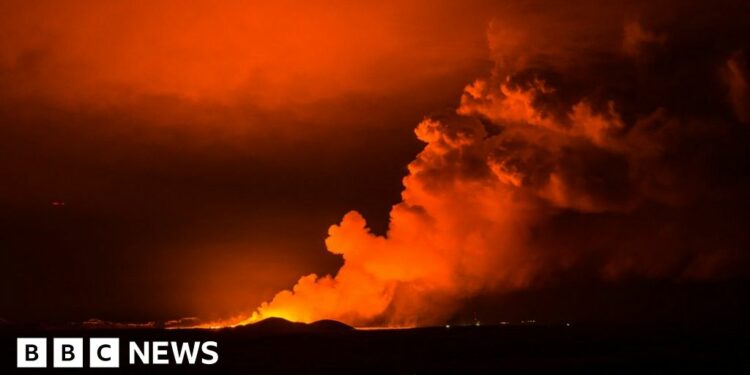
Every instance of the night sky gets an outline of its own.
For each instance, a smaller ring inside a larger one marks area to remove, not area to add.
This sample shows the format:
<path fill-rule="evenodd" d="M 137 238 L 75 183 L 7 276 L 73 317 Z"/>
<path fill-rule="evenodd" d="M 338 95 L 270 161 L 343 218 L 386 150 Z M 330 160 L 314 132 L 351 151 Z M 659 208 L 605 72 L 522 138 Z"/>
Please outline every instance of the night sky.
<path fill-rule="evenodd" d="M 631 3 L 622 6 L 595 1 L 467 2 L 275 2 L 271 4 L 195 2 L 5 1 L 0 6 L 0 317 L 5 321 L 53 324 L 97 319 L 133 322 L 161 321 L 190 317 L 233 324 L 251 317 L 279 316 L 302 321 L 330 318 L 356 325 L 433 325 L 467 316 L 520 318 L 548 304 L 559 310 L 548 315 L 589 317 L 618 292 L 624 305 L 640 302 L 646 289 L 651 299 L 676 295 L 674 304 L 655 308 L 668 319 L 672 307 L 700 305 L 701 298 L 720 309 L 734 309 L 747 279 L 750 170 L 749 6 L 743 1 Z"/>

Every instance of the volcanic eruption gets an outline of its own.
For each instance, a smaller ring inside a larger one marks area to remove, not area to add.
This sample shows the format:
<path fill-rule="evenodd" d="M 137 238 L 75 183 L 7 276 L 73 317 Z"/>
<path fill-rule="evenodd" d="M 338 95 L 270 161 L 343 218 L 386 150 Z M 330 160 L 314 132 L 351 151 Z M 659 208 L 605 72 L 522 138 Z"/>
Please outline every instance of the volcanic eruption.
<path fill-rule="evenodd" d="M 355 326 L 416 326 L 446 322 L 465 298 L 490 291 L 511 291 L 547 283 L 564 273 L 582 272 L 606 281 L 627 278 L 662 278 L 675 281 L 733 277 L 742 273 L 747 260 L 747 239 L 742 234 L 748 211 L 748 106 L 746 54 L 748 26 L 722 8 L 726 23 L 708 39 L 701 26 L 719 12 L 703 15 L 701 7 L 678 6 L 674 17 L 660 17 L 657 9 L 623 9 L 613 5 L 571 21 L 522 5 L 509 16 L 496 19 L 487 30 L 490 50 L 495 66 L 489 76 L 467 85 L 455 112 L 426 117 L 414 130 L 424 148 L 409 165 L 400 202 L 392 207 L 386 235 L 372 234 L 364 217 L 354 210 L 330 228 L 325 243 L 329 252 L 343 256 L 344 263 L 336 275 L 304 275 L 291 290 L 281 291 L 250 314 L 220 323 L 233 326 L 275 316 L 303 322 L 332 318 Z"/>

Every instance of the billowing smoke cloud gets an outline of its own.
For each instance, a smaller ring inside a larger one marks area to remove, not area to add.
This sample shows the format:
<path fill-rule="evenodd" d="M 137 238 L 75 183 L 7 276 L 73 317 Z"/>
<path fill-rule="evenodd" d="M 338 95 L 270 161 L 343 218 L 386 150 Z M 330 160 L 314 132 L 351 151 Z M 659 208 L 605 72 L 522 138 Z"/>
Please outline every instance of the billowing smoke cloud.
<path fill-rule="evenodd" d="M 510 291 L 546 283 L 565 273 L 584 272 L 605 280 L 629 278 L 701 279 L 741 275 L 747 260 L 747 241 L 742 233 L 748 221 L 748 106 L 746 54 L 748 29 L 739 7 L 729 6 L 704 9 L 677 6 L 666 21 L 657 10 L 602 8 L 575 19 L 565 19 L 571 9 L 553 9 L 554 19 L 533 5 L 512 10 L 513 17 L 497 18 L 489 28 L 490 49 L 496 66 L 490 77 L 468 84 L 455 114 L 425 118 L 414 131 L 425 147 L 409 165 L 401 202 L 392 207 L 388 232 L 383 236 L 371 233 L 364 218 L 357 212 L 346 213 L 340 224 L 331 227 L 325 244 L 330 252 L 341 255 L 345 263 L 336 275 L 302 277 L 292 290 L 280 292 L 243 322 L 277 315 L 296 321 L 335 319 L 359 326 L 375 325 L 406 326 L 438 323 L 449 318 L 463 299 L 489 291 Z"/>

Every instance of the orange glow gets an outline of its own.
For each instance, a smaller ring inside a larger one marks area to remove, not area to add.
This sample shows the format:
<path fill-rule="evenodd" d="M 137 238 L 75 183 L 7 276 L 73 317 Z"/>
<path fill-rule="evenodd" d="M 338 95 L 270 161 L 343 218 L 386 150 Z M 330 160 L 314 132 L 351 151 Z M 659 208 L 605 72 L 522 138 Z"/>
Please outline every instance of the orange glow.
<path fill-rule="evenodd" d="M 282 317 L 289 320 L 307 322 L 323 319 L 334 319 L 356 326 L 372 326 L 404 327 L 439 323 L 449 310 L 440 306 L 453 304 L 455 299 L 487 287 L 516 288 L 526 285 L 535 266 L 530 258 L 521 252 L 525 229 L 534 214 L 528 203 L 516 199 L 517 187 L 498 181 L 489 185 L 466 178 L 446 164 L 458 150 L 478 147 L 485 134 L 476 124 L 456 132 L 441 123 L 426 119 L 417 129 L 418 136 L 429 145 L 409 167 L 411 173 L 404 181 L 403 202 L 393 207 L 388 237 L 374 236 L 369 230 L 364 219 L 356 211 L 346 214 L 341 223 L 330 228 L 326 244 L 329 251 L 343 256 L 345 263 L 335 277 L 310 275 L 301 278 L 292 290 L 279 292 L 270 302 L 263 304 L 245 320 L 227 320 L 224 325 L 246 324 L 270 317 Z M 496 250 L 493 244 L 503 244 Z"/>
<path fill-rule="evenodd" d="M 225 2 L 195 1 L 188 6 L 179 1 L 137 1 L 109 3 L 85 0 L 62 3 L 54 1 L 26 2 L 6 2 L 0 9 L 0 33 L 19 37 L 0 39 L 0 69 L 22 69 L 26 59 L 37 58 L 39 76 L 27 71 L 23 78 L 23 85 L 13 85 L 14 94 L 49 97 L 61 103 L 111 106 L 143 95 L 174 96 L 193 101 L 208 101 L 232 104 L 246 101 L 265 108 L 277 108 L 335 97 L 345 93 L 366 93 L 380 95 L 421 82 L 426 77 L 439 76 L 469 62 L 481 53 L 481 45 L 467 45 L 465 28 L 456 28 L 449 33 L 441 30 L 434 19 L 457 14 L 451 6 L 433 7 L 428 15 L 419 2 L 395 7 L 387 2 L 307 1 L 287 1 L 265 2 L 229 1 Z M 449 20 L 454 24 L 467 22 L 468 14 Z M 440 44 L 429 42 L 439 32 Z M 450 55 L 449 50 L 463 52 Z"/>
<path fill-rule="evenodd" d="M 102 314 L 130 307 L 134 316 L 189 316 L 164 323 L 167 328 L 237 326 L 275 317 L 303 323 L 332 318 L 356 327 L 408 327 L 443 324 L 461 314 L 466 300 L 541 286 L 582 270 L 591 280 L 648 277 L 708 279 L 727 270 L 745 249 L 745 192 L 750 191 L 747 155 L 750 91 L 745 22 L 688 2 L 528 1 L 240 1 L 21 1 L 0 1 L 0 98 L 4 147 L 0 165 L 11 183 L 0 184 L 0 207 L 12 206 L 7 221 L 16 260 L 28 261 L 25 244 L 44 250 L 59 241 L 62 245 L 39 269 L 47 270 L 63 259 L 88 272 L 61 287 L 50 272 L 48 297 L 63 298 L 55 291 L 90 286 L 89 279 L 117 270 L 118 295 L 109 295 L 110 284 L 95 285 Z M 112 256 L 97 258 L 112 241 Z M 714 37 L 704 30 L 721 20 Z M 92 319 L 90 326 L 111 324 Z"/>
<path fill-rule="evenodd" d="M 343 255 L 344 264 L 336 275 L 303 276 L 291 290 L 281 291 L 243 319 L 223 322 L 228 325 L 243 324 L 274 316 L 304 322 L 330 318 L 360 327 L 374 326 L 403 327 L 437 324 L 449 319 L 462 299 L 486 291 L 508 291 L 530 286 L 549 273 L 572 266 L 583 249 L 556 253 L 556 247 L 569 248 L 567 242 L 538 244 L 533 232 L 564 211 L 584 216 L 598 214 L 625 215 L 648 203 L 668 206 L 680 201 L 679 192 L 654 193 L 653 182 L 682 178 L 672 175 L 661 152 L 674 141 L 668 135 L 682 119 L 669 117 L 659 105 L 650 107 L 629 124 L 623 119 L 617 99 L 600 93 L 598 82 L 589 82 L 586 69 L 600 63 L 601 55 L 616 61 L 612 66 L 638 65 L 641 55 L 666 43 L 667 37 L 651 32 L 637 23 L 623 22 L 614 39 L 586 38 L 590 33 L 573 24 L 538 22 L 545 31 L 536 41 L 533 27 L 520 28 L 526 20 L 501 19 L 490 26 L 490 48 L 496 63 L 492 76 L 467 85 L 455 115 L 425 119 L 415 128 L 416 137 L 427 145 L 408 166 L 401 202 L 392 207 L 386 236 L 373 235 L 360 213 L 348 212 L 338 225 L 331 226 L 325 244 L 330 253 Z M 653 277 L 678 272 L 681 256 L 677 246 L 654 255 L 631 248 L 632 253 L 595 254 L 600 260 L 598 272 L 606 278 L 617 278 L 632 272 Z M 741 115 L 747 88 L 736 56 L 726 64 L 731 102 Z M 568 88 L 558 75 L 548 74 L 557 84 L 543 76 L 553 70 L 582 80 Z M 728 258 L 718 256 L 710 258 L 720 265 Z M 558 42 L 558 32 L 571 38 Z"/>

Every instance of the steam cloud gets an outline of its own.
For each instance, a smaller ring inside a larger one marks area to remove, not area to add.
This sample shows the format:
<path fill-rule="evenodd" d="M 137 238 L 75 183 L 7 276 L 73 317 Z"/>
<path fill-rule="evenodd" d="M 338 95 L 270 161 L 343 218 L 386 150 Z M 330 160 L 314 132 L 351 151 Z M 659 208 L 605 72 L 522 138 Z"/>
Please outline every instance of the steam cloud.
<path fill-rule="evenodd" d="M 489 29 L 490 50 L 496 65 L 490 77 L 468 84 L 455 114 L 427 118 L 416 127 L 416 136 L 427 145 L 409 166 L 401 202 L 392 207 L 387 235 L 373 235 L 361 214 L 352 211 L 330 229 L 325 244 L 330 252 L 343 256 L 345 263 L 335 276 L 304 275 L 291 290 L 282 291 L 243 322 L 274 316 L 305 322 L 330 318 L 359 326 L 377 325 L 406 326 L 439 323 L 449 318 L 462 299 L 488 291 L 510 291 L 551 282 L 559 275 L 574 272 L 590 273 L 605 280 L 636 278 L 697 279 L 738 276 L 747 262 L 745 226 L 748 221 L 748 109 L 747 28 L 737 7 L 726 6 L 709 14 L 695 7 L 677 8 L 674 19 L 664 20 L 645 10 L 629 20 L 617 9 L 602 10 L 582 20 L 559 21 L 533 9 L 514 10 L 513 17 L 497 18 Z M 717 26 L 708 33 L 706 25 Z"/>

